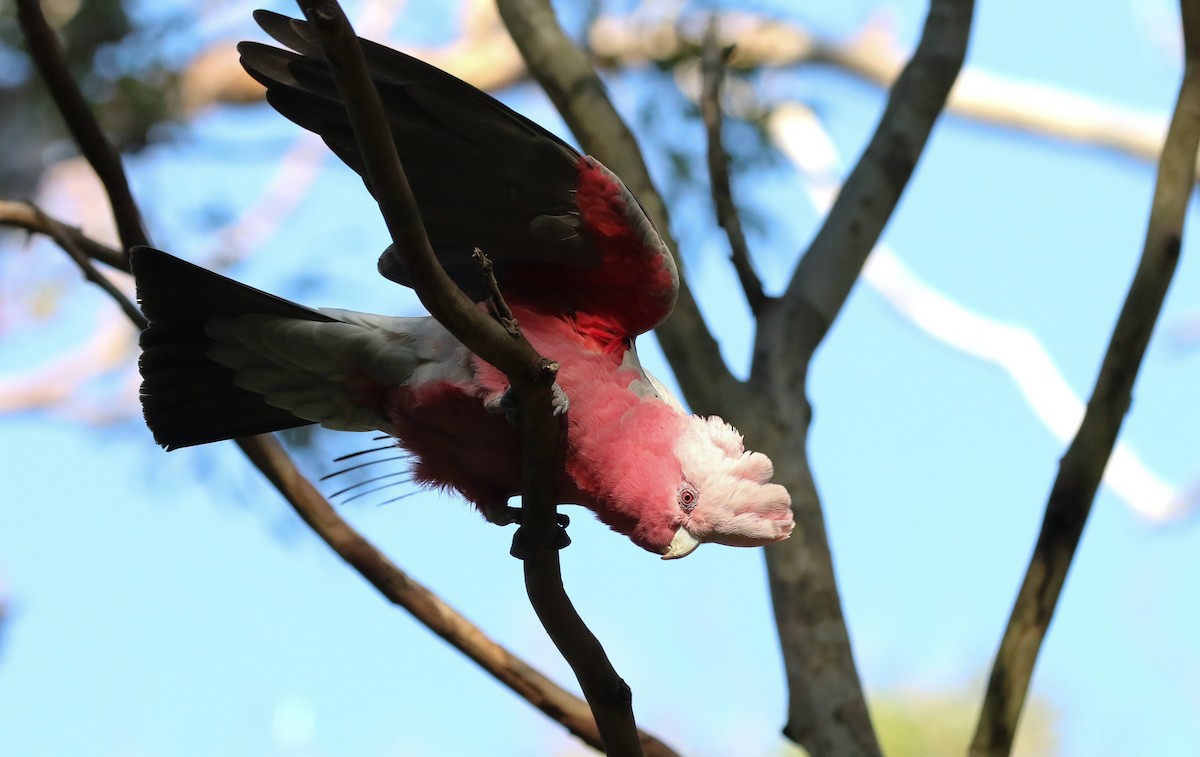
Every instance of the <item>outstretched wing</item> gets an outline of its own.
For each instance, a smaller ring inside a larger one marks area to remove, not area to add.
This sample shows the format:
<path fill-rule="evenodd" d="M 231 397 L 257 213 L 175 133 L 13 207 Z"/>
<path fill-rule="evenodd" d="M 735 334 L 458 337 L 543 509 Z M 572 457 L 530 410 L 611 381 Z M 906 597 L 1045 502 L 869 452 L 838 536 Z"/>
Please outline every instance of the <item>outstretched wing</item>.
<path fill-rule="evenodd" d="M 503 293 L 513 304 L 589 316 L 614 336 L 622 339 L 649 330 L 664 319 L 674 305 L 678 281 L 673 259 L 636 199 L 618 178 L 596 160 L 580 154 L 551 133 L 461 80 L 400 52 L 364 40 L 367 63 L 384 104 L 398 150 L 435 252 L 452 278 L 475 300 L 487 295 L 471 253 L 477 246 L 492 258 Z M 243 67 L 267 88 L 267 101 L 288 119 L 318 134 L 347 165 L 364 175 L 361 156 L 343 106 L 320 49 L 305 22 L 258 10 L 254 17 L 268 34 L 292 51 L 246 41 L 239 45 Z M 400 284 L 410 284 L 391 248 L 380 259 L 380 273 Z"/>

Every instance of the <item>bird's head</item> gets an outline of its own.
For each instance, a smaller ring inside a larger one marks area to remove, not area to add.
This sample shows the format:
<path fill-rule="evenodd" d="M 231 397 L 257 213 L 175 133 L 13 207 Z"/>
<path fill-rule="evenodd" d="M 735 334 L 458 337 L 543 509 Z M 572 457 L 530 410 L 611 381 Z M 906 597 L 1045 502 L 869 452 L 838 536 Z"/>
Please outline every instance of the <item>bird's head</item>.
<path fill-rule="evenodd" d="M 663 555 L 663 560 L 685 557 L 703 543 L 709 542 L 735 546 L 760 546 L 787 538 L 794 527 L 790 496 L 784 486 L 770 483 L 774 466 L 765 454 L 745 450 L 741 436 L 731 425 L 716 417 L 686 416 L 682 431 L 674 441 L 674 455 L 680 465 L 669 484 L 659 488 L 658 496 L 669 500 L 652 509 L 656 516 L 644 520 L 631 536 L 642 546 Z"/>

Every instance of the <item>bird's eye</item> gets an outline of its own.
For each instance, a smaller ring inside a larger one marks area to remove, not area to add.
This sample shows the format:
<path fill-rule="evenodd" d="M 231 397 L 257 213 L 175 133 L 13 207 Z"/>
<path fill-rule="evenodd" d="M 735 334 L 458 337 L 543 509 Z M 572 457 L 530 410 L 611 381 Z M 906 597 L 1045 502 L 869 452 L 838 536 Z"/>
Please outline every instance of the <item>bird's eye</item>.
<path fill-rule="evenodd" d="M 689 514 L 695 507 L 698 501 L 699 495 L 695 487 L 686 482 L 682 482 L 678 490 L 677 499 L 680 508 Z"/>

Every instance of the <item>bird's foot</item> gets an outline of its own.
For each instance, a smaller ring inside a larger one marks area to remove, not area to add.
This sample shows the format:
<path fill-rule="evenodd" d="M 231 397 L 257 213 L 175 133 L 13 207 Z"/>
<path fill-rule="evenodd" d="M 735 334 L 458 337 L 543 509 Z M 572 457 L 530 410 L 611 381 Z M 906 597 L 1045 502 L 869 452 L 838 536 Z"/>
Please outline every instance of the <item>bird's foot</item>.
<path fill-rule="evenodd" d="M 503 414 L 510 424 L 516 426 L 519 421 L 519 413 L 511 387 L 509 387 L 499 396 L 485 402 L 484 407 L 487 412 L 495 414 Z M 569 410 L 570 404 L 569 397 L 556 381 L 552 386 L 553 397 L 552 402 L 552 414 L 556 416 L 563 415 Z"/>
<path fill-rule="evenodd" d="M 486 519 L 493 524 L 503 526 L 515 523 L 519 525 L 522 521 L 523 509 L 502 503 L 500 504 L 485 504 L 481 509 Z M 556 521 L 558 526 L 562 528 L 569 526 L 570 520 L 566 514 L 556 512 Z"/>
<path fill-rule="evenodd" d="M 556 514 L 557 524 L 553 548 L 560 550 L 570 545 L 571 541 L 566 529 L 569 520 L 566 515 Z M 523 529 L 519 527 L 514 533 L 509 555 L 523 561 L 528 555 L 528 551 L 523 534 Z"/>
<path fill-rule="evenodd" d="M 523 509 L 504 504 L 498 505 L 485 505 L 482 509 L 483 513 L 489 522 L 500 525 L 518 524 L 518 528 L 514 535 L 510 554 L 518 559 L 525 559 L 528 553 L 525 546 L 520 525 L 523 517 Z M 571 540 L 566 530 L 570 522 L 569 516 L 562 513 L 555 513 L 556 527 L 555 548 L 562 549 L 569 545 Z"/>
<path fill-rule="evenodd" d="M 552 397 L 552 415 L 557 416 L 563 415 L 568 412 L 570 405 L 569 397 L 557 382 L 552 384 L 553 399 Z"/>

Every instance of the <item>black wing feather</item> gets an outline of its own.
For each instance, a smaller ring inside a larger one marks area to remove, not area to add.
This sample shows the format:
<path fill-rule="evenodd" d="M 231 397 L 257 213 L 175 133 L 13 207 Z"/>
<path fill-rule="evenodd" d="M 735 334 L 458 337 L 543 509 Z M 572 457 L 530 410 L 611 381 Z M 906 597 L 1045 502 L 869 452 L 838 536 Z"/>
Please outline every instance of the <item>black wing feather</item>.
<path fill-rule="evenodd" d="M 501 277 L 510 266 L 534 262 L 580 267 L 598 266 L 601 258 L 580 228 L 574 197 L 581 155 L 558 137 L 456 77 L 402 53 L 365 40 L 362 48 L 387 112 L 396 144 L 434 249 L 450 276 L 469 294 L 478 298 L 487 295 L 470 254 L 478 246 L 492 258 Z M 319 134 L 340 159 L 363 176 L 362 158 L 323 55 L 305 22 L 258 10 L 254 17 L 269 35 L 294 52 L 252 42 L 239 44 L 243 67 L 268 90 L 267 101 L 290 121 Z M 397 283 L 410 284 L 390 248 L 380 259 L 380 272 Z"/>

